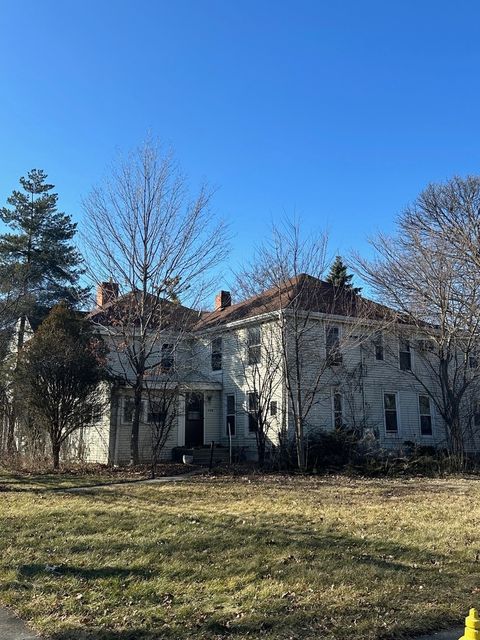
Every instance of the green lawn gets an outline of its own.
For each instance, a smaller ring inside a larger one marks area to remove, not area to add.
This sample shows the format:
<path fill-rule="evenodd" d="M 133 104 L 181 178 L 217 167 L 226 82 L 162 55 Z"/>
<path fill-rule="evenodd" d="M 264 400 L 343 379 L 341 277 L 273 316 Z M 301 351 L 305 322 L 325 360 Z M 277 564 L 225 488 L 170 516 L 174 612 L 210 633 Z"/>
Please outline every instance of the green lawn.
<path fill-rule="evenodd" d="M 470 606 L 480 605 L 480 482 L 474 479 L 353 480 L 346 478 L 266 478 L 197 478 L 173 485 L 130 485 L 79 494 L 35 492 L 14 483 L 19 490 L 0 493 L 0 600 L 12 606 L 38 629 L 57 640 L 107 638 L 114 640 L 248 638 L 329 640 L 399 638 L 427 630 L 461 625 Z"/>

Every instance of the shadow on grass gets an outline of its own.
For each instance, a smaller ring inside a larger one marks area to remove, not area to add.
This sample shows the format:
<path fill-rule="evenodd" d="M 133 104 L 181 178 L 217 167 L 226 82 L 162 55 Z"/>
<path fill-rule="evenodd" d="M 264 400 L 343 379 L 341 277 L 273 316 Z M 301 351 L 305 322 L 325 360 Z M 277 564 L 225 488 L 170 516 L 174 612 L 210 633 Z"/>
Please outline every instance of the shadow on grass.
<path fill-rule="evenodd" d="M 54 566 L 41 564 L 27 564 L 19 567 L 18 572 L 19 576 L 26 578 L 34 578 L 37 576 L 44 576 L 48 574 L 55 576 L 69 576 L 83 580 L 99 580 L 109 578 L 127 578 L 132 577 L 143 578 L 147 580 L 151 578 L 157 573 L 150 569 L 124 568 L 111 566 L 96 568 L 89 568 L 65 565 Z"/>
<path fill-rule="evenodd" d="M 35 612 L 35 617 L 56 616 L 71 626 L 54 632 L 50 640 L 203 640 L 207 638 L 241 638 L 327 640 L 402 638 L 450 626 L 456 607 L 462 609 L 477 582 L 477 575 L 465 575 L 465 554 L 459 546 L 448 554 L 449 545 L 435 551 L 424 538 L 415 543 L 406 533 L 401 541 L 388 540 L 389 530 L 374 530 L 371 536 L 333 530 L 334 524 L 307 523 L 301 513 L 292 514 L 278 509 L 246 515 L 216 512 L 213 505 L 209 514 L 183 504 L 184 497 L 174 492 L 118 492 L 77 501 L 59 500 L 58 511 L 44 509 L 29 513 L 21 520 L 22 538 L 18 538 L 18 527 L 14 519 L 6 521 L 3 536 L 5 550 L 18 544 L 7 568 L 16 570 L 17 576 L 9 575 L 1 589 L 27 611 L 33 600 L 26 587 L 33 584 L 37 594 L 60 595 L 58 602 Z M 86 591 L 94 595 L 85 603 L 63 604 L 62 595 Z M 37 531 L 48 531 L 48 535 L 37 539 L 34 564 L 26 564 L 31 542 Z M 59 566 L 49 572 L 41 561 L 53 563 L 51 548 L 61 548 Z M 126 615 L 125 630 L 108 630 Z M 348 611 L 341 607 L 345 597 L 349 598 Z M 168 591 L 167 603 L 161 598 Z"/>

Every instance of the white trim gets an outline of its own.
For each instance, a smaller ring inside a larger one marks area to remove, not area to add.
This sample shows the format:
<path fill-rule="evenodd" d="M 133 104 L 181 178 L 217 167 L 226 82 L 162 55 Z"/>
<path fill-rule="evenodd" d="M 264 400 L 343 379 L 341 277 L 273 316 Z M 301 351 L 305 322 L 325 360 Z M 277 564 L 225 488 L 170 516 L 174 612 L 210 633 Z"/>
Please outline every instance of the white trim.
<path fill-rule="evenodd" d="M 238 434 L 237 408 L 237 395 L 235 391 L 233 392 L 228 392 L 223 394 L 224 399 L 223 406 L 224 404 L 223 419 L 221 437 L 232 438 L 232 439 L 237 438 Z M 230 435 L 227 431 L 227 417 L 232 414 L 235 417 L 235 433 Z M 228 396 L 234 396 L 234 414 L 227 413 L 228 409 Z"/>
<path fill-rule="evenodd" d="M 419 434 L 421 438 L 433 438 L 435 429 L 434 415 L 432 409 L 432 400 L 427 393 L 417 393 L 417 398 L 418 420 Z M 420 397 L 422 396 L 428 398 L 431 423 L 431 434 L 423 434 L 421 430 L 421 416 L 426 414 L 420 414 Z"/>
<path fill-rule="evenodd" d="M 330 397 L 331 404 L 331 426 L 334 431 L 336 427 L 335 422 L 335 396 L 336 394 L 340 395 L 341 399 L 341 413 L 342 425 L 344 422 L 344 395 L 341 388 L 338 386 L 331 386 L 331 399 Z"/>
<path fill-rule="evenodd" d="M 177 445 L 181 447 L 185 446 L 185 408 L 185 395 L 180 392 L 178 400 L 178 406 L 177 429 Z"/>
<path fill-rule="evenodd" d="M 415 361 L 414 358 L 414 349 L 412 343 L 412 338 L 404 338 L 400 336 L 397 336 L 398 340 L 398 357 L 397 361 L 398 365 L 398 369 L 403 372 L 414 372 Z M 400 365 L 400 344 L 402 340 L 407 341 L 409 346 L 410 362 L 410 369 L 402 369 Z"/>
<path fill-rule="evenodd" d="M 341 344 L 343 336 L 343 327 L 335 322 L 331 323 L 325 322 L 324 325 L 324 355 L 325 359 L 328 359 L 327 346 L 327 334 L 328 330 L 333 329 L 338 329 L 338 341 L 337 350 L 339 357 L 339 362 L 332 366 L 337 366 L 342 364 L 343 358 L 343 354 L 341 350 Z"/>
<path fill-rule="evenodd" d="M 382 389 L 382 405 L 383 419 L 384 433 L 386 437 L 398 437 L 400 434 L 402 429 L 400 409 L 399 392 L 386 389 Z M 386 414 L 385 399 L 385 395 L 395 395 L 395 403 L 397 423 L 397 431 L 387 430 L 386 425 Z"/>

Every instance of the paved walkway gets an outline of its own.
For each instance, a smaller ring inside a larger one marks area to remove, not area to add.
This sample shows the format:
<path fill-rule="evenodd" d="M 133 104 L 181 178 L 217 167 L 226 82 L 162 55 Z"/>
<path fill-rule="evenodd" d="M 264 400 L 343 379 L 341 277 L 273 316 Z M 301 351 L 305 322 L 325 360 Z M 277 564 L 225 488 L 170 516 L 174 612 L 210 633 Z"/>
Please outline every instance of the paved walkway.
<path fill-rule="evenodd" d="M 464 631 L 464 627 L 459 627 L 453 630 L 434 633 L 416 638 L 416 640 L 459 640 L 463 635 Z"/>
<path fill-rule="evenodd" d="M 39 636 L 27 628 L 25 624 L 9 610 L 4 608 L 0 608 L 0 636 L 1 640 L 39 640 Z"/>
<path fill-rule="evenodd" d="M 136 480 L 124 480 L 124 481 L 83 486 L 66 488 L 60 487 L 54 489 L 55 491 L 68 492 L 87 492 L 91 490 L 105 489 L 121 487 L 126 485 L 151 484 L 164 483 L 182 481 L 190 478 L 193 476 L 205 473 L 205 469 L 195 469 L 195 470 L 175 476 L 158 477 L 154 479 Z"/>

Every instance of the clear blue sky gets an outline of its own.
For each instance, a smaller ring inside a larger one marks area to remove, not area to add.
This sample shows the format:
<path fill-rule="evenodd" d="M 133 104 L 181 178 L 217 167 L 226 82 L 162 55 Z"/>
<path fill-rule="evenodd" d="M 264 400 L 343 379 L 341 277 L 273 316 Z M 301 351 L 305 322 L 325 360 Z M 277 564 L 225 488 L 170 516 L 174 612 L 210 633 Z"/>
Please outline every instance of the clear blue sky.
<path fill-rule="evenodd" d="M 295 211 L 303 218 L 306 228 L 329 228 L 331 252 L 368 251 L 366 239 L 378 229 L 391 230 L 395 216 L 428 182 L 442 180 L 454 174 L 480 173 L 480 3 L 475 0 L 358 1 L 254 0 L 80 0 L 0 0 L 0 201 L 2 205 L 21 175 L 33 167 L 45 169 L 60 195 L 60 206 L 80 221 L 82 196 L 100 179 L 119 148 L 125 150 L 139 143 L 149 130 L 173 148 L 195 187 L 203 178 L 219 188 L 214 202 L 219 213 L 231 222 L 235 236 L 232 265 L 247 254 L 273 218 Z"/>

